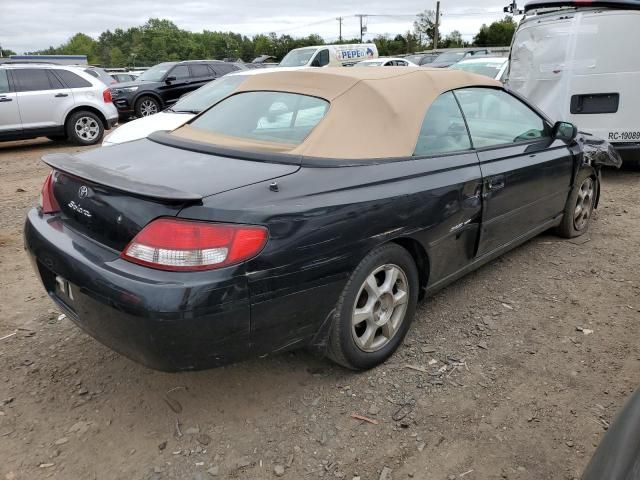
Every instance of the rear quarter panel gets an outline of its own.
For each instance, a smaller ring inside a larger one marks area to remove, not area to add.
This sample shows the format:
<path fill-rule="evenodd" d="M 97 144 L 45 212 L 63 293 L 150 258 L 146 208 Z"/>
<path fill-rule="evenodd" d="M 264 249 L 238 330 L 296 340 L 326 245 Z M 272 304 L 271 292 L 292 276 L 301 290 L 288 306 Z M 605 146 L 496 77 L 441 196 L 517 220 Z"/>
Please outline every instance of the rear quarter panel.
<path fill-rule="evenodd" d="M 292 345 L 307 342 L 330 315 L 350 274 L 367 253 L 378 246 L 398 238 L 412 238 L 420 244 L 429 257 L 429 278 L 434 281 L 463 266 L 474 256 L 480 215 L 480 172 L 475 152 L 439 158 L 429 158 L 359 166 L 326 168 L 304 167 L 297 173 L 277 180 L 278 191 L 271 191 L 268 181 L 206 198 L 203 206 L 186 207 L 179 215 L 188 218 L 267 225 L 270 233 L 269 242 L 261 254 L 246 265 L 252 305 L 252 338 L 259 337 L 265 353 Z M 273 342 L 265 342 L 265 337 L 271 337 Z"/>

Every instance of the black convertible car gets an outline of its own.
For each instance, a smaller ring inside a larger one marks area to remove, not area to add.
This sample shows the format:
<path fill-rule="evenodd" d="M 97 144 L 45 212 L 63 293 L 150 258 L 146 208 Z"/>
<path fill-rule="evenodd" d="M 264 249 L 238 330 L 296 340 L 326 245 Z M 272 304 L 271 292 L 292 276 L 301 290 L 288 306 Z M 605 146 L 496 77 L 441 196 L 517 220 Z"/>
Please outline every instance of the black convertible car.
<path fill-rule="evenodd" d="M 45 182 L 40 206 L 29 212 L 25 227 L 25 245 L 48 293 L 73 321 L 107 346 L 150 367 L 166 370 L 199 369 L 304 346 L 320 347 L 330 358 L 351 369 L 368 369 L 392 355 L 409 329 L 419 297 L 433 292 L 553 226 L 565 238 L 585 233 L 600 192 L 600 166 L 621 163 L 607 143 L 579 134 L 571 123 L 551 123 L 543 114 L 495 81 L 461 71 L 385 67 L 365 69 L 316 69 L 266 74 L 248 78 L 237 90 L 172 133 L 157 132 L 149 138 L 76 155 L 54 154 L 42 159 L 54 169 Z"/>

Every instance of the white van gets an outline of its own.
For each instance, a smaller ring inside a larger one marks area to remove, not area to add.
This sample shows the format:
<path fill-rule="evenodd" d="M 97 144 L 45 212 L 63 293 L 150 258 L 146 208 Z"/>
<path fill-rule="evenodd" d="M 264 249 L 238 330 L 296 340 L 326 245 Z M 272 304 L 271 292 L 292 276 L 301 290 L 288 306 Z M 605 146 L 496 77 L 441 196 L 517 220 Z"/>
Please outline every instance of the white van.
<path fill-rule="evenodd" d="M 590 1 L 533 0 L 525 5 L 525 15 L 512 40 L 507 85 L 532 101 L 554 120 L 564 120 L 576 124 L 580 130 L 591 133 L 612 143 L 626 162 L 640 164 L 640 51 L 640 2 L 634 0 Z"/>
<path fill-rule="evenodd" d="M 350 44 L 330 45 L 314 46 L 298 48 L 290 51 L 282 60 L 279 65 L 281 67 L 310 67 L 341 66 L 354 63 L 363 60 L 378 58 L 378 51 L 376 45 L 372 43 L 365 44 Z"/>

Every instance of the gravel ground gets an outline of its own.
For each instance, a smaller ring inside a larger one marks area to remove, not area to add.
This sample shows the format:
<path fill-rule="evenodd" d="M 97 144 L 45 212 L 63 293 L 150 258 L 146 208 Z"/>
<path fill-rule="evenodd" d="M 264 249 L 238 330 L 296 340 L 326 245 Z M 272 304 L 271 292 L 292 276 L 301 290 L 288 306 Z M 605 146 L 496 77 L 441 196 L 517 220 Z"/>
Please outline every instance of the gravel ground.
<path fill-rule="evenodd" d="M 202 372 L 169 374 L 146 369 L 103 347 L 59 314 L 36 278 L 22 247 L 22 225 L 26 211 L 36 202 L 47 168 L 38 159 L 47 152 L 80 151 L 77 147 L 38 140 L 0 144 L 0 365 L 0 479 L 273 479 L 459 479 L 570 479 L 579 477 L 612 417 L 640 382 L 639 322 L 640 318 L 640 175 L 635 172 L 605 171 L 602 201 L 589 234 L 570 242 L 546 233 L 475 272 L 419 305 L 416 321 L 400 350 L 383 366 L 358 375 L 301 351 Z"/>

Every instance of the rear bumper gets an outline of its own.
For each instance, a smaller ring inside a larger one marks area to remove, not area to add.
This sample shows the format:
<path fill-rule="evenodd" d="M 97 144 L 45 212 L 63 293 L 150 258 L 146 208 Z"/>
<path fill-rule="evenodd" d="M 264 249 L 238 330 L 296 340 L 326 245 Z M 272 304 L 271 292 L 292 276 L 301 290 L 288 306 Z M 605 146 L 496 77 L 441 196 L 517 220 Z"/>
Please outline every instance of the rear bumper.
<path fill-rule="evenodd" d="M 29 212 L 25 225 L 24 236 L 25 246 L 48 294 L 77 325 L 106 346 L 148 367 L 166 371 L 190 370 L 215 367 L 244 359 L 249 356 L 250 305 L 246 278 L 233 268 L 204 272 L 164 272 L 138 266 L 120 259 L 118 253 L 94 242 L 68 228 L 55 216 L 43 215 L 34 209 Z"/>

